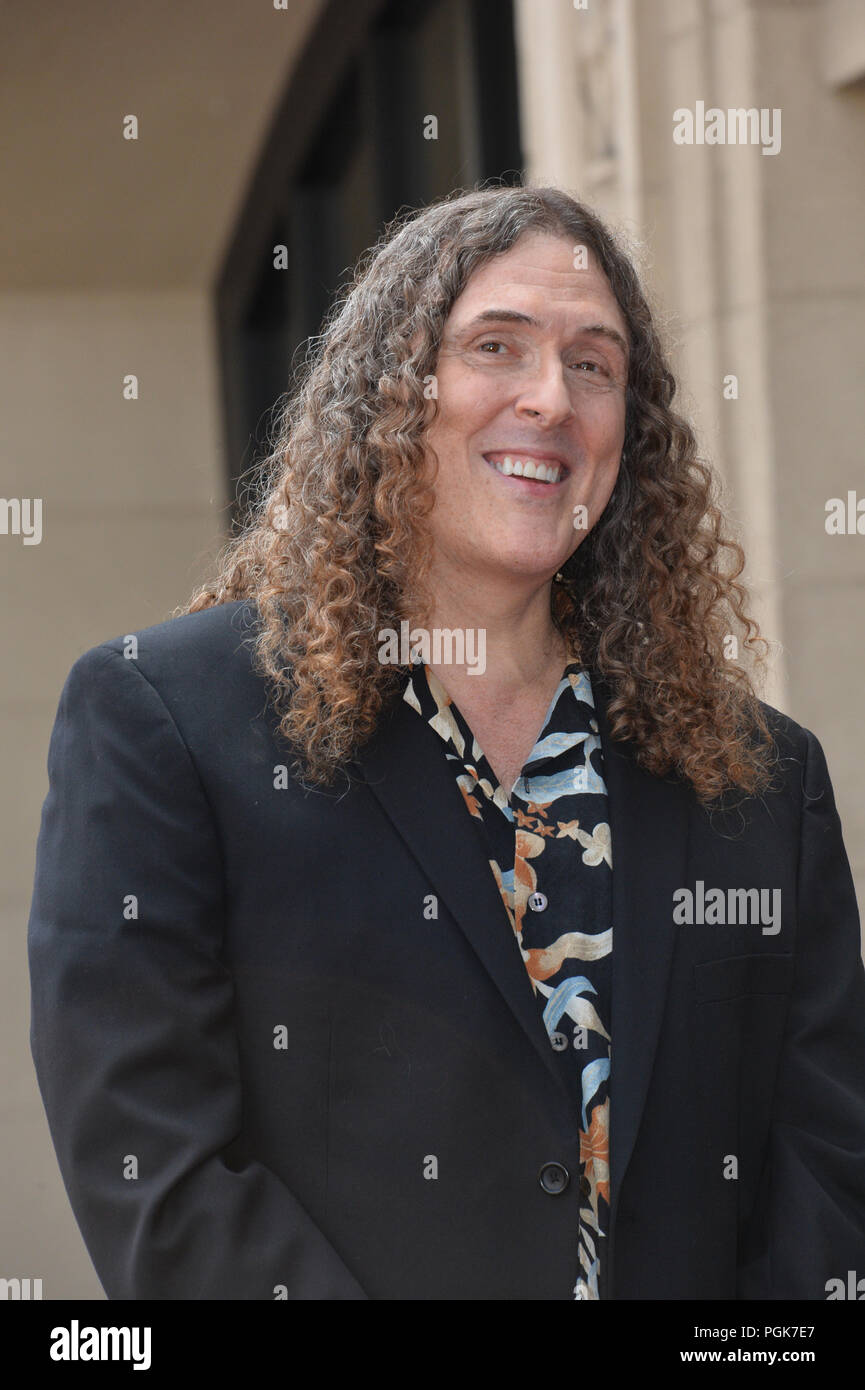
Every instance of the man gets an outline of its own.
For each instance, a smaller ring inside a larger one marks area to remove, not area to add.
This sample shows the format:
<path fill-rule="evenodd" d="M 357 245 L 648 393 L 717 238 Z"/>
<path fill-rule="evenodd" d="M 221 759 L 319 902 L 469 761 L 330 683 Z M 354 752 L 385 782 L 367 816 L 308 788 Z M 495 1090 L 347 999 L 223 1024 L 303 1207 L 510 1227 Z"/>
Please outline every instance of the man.
<path fill-rule="evenodd" d="M 758 649 L 744 605 L 741 550 L 727 538 L 689 427 L 671 408 L 674 385 L 632 265 L 594 214 L 556 189 L 498 188 L 447 199 L 389 229 L 330 318 L 304 385 L 287 406 L 258 507 L 207 585 L 174 621 L 99 646 L 76 661 L 63 692 L 52 742 L 30 930 L 34 1058 L 68 1196 L 109 1298 L 357 1299 L 819 1298 L 865 1256 L 865 995 L 856 900 L 824 756 L 815 736 L 757 700 L 742 657 Z"/>

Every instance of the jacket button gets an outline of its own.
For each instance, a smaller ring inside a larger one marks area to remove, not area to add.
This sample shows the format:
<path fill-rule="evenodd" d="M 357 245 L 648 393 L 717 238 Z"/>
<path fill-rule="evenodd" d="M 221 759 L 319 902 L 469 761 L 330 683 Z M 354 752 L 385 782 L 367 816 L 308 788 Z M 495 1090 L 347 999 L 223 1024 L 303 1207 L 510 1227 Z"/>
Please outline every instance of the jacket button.
<path fill-rule="evenodd" d="M 570 1176 L 567 1169 L 561 1164 L 557 1162 L 550 1162 L 543 1165 L 538 1175 L 540 1185 L 544 1191 L 551 1195 L 560 1195 L 568 1185 Z"/>

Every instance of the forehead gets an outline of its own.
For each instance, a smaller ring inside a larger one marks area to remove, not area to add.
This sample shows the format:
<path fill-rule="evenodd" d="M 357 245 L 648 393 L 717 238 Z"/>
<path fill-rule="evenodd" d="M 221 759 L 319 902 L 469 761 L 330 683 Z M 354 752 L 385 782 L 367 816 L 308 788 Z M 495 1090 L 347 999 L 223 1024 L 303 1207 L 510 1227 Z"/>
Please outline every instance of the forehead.
<path fill-rule="evenodd" d="M 590 250 L 586 248 L 586 267 L 573 265 L 578 243 L 569 237 L 544 233 L 526 233 L 506 252 L 496 256 L 474 271 L 450 310 L 448 328 L 456 329 L 467 323 L 477 314 L 492 306 L 523 310 L 550 327 L 575 323 L 582 310 L 593 309 L 603 313 L 605 321 L 628 339 L 629 335 L 626 322 L 607 278 Z"/>

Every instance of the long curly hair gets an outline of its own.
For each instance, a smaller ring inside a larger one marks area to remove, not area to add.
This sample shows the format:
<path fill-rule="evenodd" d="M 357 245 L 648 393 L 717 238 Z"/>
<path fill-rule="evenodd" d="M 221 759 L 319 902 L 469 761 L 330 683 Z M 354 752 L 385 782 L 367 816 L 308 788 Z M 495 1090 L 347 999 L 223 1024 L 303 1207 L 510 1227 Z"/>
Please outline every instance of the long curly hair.
<path fill-rule="evenodd" d="M 676 388 L 634 266 L 619 242 L 591 210 L 555 187 L 497 186 L 461 192 L 394 219 L 360 260 L 349 288 L 335 304 L 309 349 L 296 387 L 280 402 L 270 455 L 253 469 L 245 518 L 225 547 L 214 579 L 200 588 L 177 613 L 189 613 L 241 598 L 257 602 L 254 662 L 268 683 L 281 734 L 296 753 L 295 773 L 314 784 L 329 785 L 368 739 L 404 682 L 405 670 L 379 662 L 379 633 L 405 619 L 422 623 L 431 610 L 427 581 L 432 542 L 425 521 L 435 502 L 423 435 L 429 419 L 429 388 L 446 319 L 472 273 L 530 231 L 558 234 L 590 249 L 607 278 L 627 323 L 631 345 L 622 465 L 608 505 L 551 585 L 551 617 L 573 653 L 608 682 L 611 738 L 634 741 L 638 762 L 653 775 L 679 774 L 706 804 L 733 788 L 754 795 L 768 786 L 777 751 L 747 665 L 763 667 L 768 644 L 746 609 L 743 548 L 725 534 L 716 476 L 697 456 L 694 432 L 671 407 Z"/>

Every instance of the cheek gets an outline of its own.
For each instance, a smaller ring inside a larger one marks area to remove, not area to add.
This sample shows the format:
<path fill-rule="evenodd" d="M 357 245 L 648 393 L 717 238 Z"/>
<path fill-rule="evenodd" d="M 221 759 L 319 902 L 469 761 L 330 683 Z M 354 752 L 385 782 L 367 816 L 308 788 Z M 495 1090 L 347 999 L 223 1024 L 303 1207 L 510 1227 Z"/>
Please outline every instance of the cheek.
<path fill-rule="evenodd" d="M 614 458 L 601 469 L 599 473 L 599 480 L 600 488 L 610 494 L 616 485 L 621 465 L 618 450 Z"/>
<path fill-rule="evenodd" d="M 621 452 L 623 447 L 625 422 L 617 411 L 615 417 L 593 422 L 586 436 L 590 456 L 594 458 L 593 486 L 599 491 L 608 487 L 611 491 L 615 484 L 621 464 Z"/>
<path fill-rule="evenodd" d="M 441 371 L 436 377 L 438 414 L 438 422 L 441 429 L 468 437 L 487 423 L 502 407 L 502 389 L 487 380 L 479 379 L 479 374 L 449 364 L 448 368 Z"/>
<path fill-rule="evenodd" d="M 619 391 L 603 394 L 592 402 L 592 410 L 584 415 L 586 427 L 590 430 L 601 454 L 605 454 L 616 447 L 624 437 L 625 425 L 625 403 Z"/>
<path fill-rule="evenodd" d="M 584 491 L 587 498 L 591 498 L 593 507 L 603 509 L 615 487 L 621 466 L 620 453 L 616 445 L 607 442 L 598 450 L 595 466 L 586 480 Z"/>
<path fill-rule="evenodd" d="M 594 511 L 596 521 L 602 515 L 608 505 L 618 479 L 620 469 L 617 461 L 615 466 L 603 470 L 596 483 L 594 491 L 593 506 L 589 509 Z"/>

